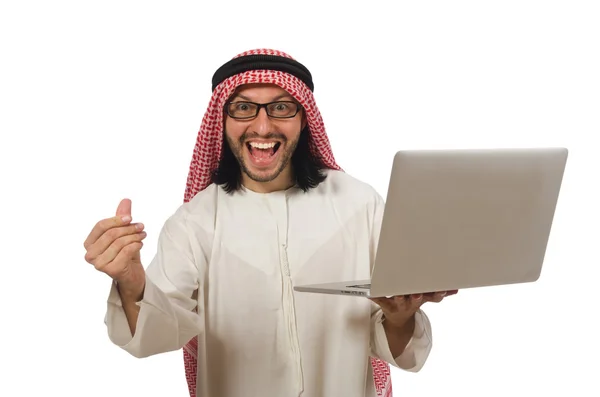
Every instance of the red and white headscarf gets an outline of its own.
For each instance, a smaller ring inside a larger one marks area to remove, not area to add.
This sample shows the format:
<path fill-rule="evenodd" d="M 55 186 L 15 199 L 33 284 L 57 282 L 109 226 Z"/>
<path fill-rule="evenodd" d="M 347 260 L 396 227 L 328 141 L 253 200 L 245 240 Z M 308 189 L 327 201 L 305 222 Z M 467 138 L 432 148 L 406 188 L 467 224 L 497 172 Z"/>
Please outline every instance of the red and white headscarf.
<path fill-rule="evenodd" d="M 225 79 L 216 86 L 202 121 L 193 153 L 184 196 L 184 202 L 188 202 L 198 193 L 211 184 L 211 172 L 218 167 L 221 154 L 223 139 L 223 111 L 225 103 L 240 85 L 255 83 L 270 83 L 278 86 L 285 90 L 297 100 L 303 108 L 306 115 L 310 133 L 309 140 L 310 150 L 320 158 L 328 168 L 341 170 L 335 161 L 325 129 L 321 115 L 317 107 L 311 90 L 306 83 L 292 74 L 276 70 L 256 69 L 241 72 Z M 196 397 L 196 390 L 198 343 L 196 336 L 184 346 L 183 352 L 187 383 L 191 397 Z M 374 377 L 374 382 L 378 396 L 385 397 L 392 397 L 392 388 L 389 364 L 375 358 L 371 358 Z M 277 56 L 289 59 L 294 59 L 287 54 L 280 51 L 265 49 L 258 49 L 245 52 L 238 55 L 232 59 L 248 56 L 261 55 Z"/>

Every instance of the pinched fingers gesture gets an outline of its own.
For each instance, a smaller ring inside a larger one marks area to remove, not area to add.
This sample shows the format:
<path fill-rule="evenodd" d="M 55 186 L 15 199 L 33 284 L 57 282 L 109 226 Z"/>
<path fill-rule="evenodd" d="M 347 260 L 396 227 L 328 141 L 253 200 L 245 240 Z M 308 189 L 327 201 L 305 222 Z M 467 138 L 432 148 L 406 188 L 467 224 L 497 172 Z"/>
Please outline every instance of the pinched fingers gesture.
<path fill-rule="evenodd" d="M 140 259 L 140 251 L 143 245 L 142 241 L 146 236 L 143 223 L 132 223 L 131 210 L 131 201 L 126 199 L 121 201 L 117 210 L 116 216 L 99 221 L 91 231 L 84 243 L 84 248 L 86 249 L 85 260 L 98 270 L 105 273 L 117 281 L 134 282 L 140 277 L 140 268 L 143 272 Z"/>

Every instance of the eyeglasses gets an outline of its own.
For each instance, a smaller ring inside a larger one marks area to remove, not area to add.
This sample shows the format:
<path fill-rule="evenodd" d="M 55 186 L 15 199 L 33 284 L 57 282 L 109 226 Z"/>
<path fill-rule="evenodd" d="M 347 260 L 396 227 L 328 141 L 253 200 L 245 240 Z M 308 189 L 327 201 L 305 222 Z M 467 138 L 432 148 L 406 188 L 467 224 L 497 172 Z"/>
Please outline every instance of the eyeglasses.
<path fill-rule="evenodd" d="M 300 105 L 294 102 L 288 101 L 279 101 L 262 104 L 251 102 L 231 102 L 227 103 L 225 109 L 227 114 L 234 119 L 250 119 L 255 117 L 259 114 L 260 109 L 264 107 L 268 116 L 274 118 L 282 119 L 295 117 L 301 109 Z"/>

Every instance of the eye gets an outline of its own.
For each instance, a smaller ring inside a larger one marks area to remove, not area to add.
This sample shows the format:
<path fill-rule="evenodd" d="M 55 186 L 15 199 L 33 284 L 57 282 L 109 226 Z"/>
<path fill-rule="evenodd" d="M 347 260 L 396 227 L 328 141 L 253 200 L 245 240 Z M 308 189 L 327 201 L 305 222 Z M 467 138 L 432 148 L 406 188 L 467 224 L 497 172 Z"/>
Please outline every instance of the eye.
<path fill-rule="evenodd" d="M 295 103 L 286 101 L 280 102 L 274 102 L 269 105 L 269 111 L 271 116 L 276 117 L 290 117 L 294 115 L 297 111 L 297 107 Z"/>

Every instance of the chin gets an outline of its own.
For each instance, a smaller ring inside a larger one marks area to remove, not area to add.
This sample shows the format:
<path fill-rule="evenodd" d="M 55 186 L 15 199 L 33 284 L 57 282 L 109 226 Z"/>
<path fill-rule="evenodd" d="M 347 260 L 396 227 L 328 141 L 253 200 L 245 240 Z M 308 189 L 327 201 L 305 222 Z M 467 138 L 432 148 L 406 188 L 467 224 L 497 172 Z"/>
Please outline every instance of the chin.
<path fill-rule="evenodd" d="M 256 182 L 270 182 L 276 179 L 282 172 L 282 164 L 278 163 L 271 166 L 267 168 L 262 168 L 254 167 L 245 160 L 243 167 L 243 172 L 251 179 Z"/>

